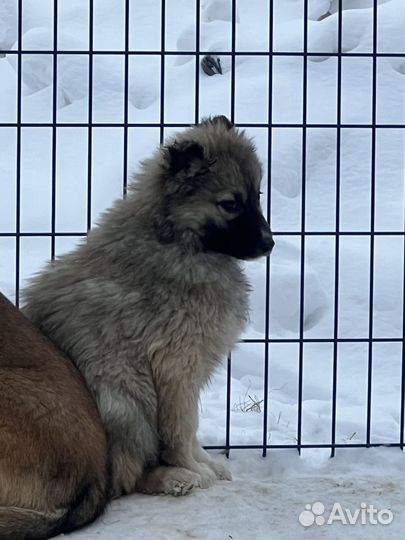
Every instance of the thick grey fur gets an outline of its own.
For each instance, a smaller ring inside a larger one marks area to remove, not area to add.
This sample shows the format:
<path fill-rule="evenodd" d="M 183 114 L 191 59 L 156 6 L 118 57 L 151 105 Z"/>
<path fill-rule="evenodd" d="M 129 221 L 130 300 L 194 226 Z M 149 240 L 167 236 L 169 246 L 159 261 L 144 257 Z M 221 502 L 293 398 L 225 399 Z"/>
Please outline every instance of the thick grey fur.
<path fill-rule="evenodd" d="M 212 460 L 197 442 L 198 401 L 201 388 L 207 383 L 228 350 L 232 349 L 248 318 L 248 283 L 236 257 L 204 248 L 204 236 L 207 223 L 224 231 L 233 217 L 216 203 L 239 193 L 244 200 L 259 191 L 261 168 L 252 141 L 242 132 L 233 127 L 225 117 L 215 117 L 183 132 L 143 163 L 126 198 L 118 201 L 106 212 L 81 246 L 51 263 L 36 277 L 24 293 L 24 313 L 70 357 L 84 376 L 95 397 L 108 434 L 113 497 L 136 490 L 183 494 L 197 486 L 208 487 L 216 478 L 231 479 L 230 474 L 222 464 Z M 260 224 L 264 237 L 271 230 Z"/>

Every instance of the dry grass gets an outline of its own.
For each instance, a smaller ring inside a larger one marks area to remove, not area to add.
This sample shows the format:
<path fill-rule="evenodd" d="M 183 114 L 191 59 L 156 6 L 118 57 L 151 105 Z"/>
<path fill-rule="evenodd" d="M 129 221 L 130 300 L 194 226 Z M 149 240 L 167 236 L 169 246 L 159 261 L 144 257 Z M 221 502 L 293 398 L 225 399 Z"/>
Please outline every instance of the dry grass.
<path fill-rule="evenodd" d="M 243 398 L 239 397 L 239 401 L 233 405 L 232 411 L 237 412 L 242 412 L 246 413 L 251 412 L 262 413 L 262 406 L 264 399 L 260 399 L 258 396 L 249 394 L 250 386 L 249 386 Z"/>

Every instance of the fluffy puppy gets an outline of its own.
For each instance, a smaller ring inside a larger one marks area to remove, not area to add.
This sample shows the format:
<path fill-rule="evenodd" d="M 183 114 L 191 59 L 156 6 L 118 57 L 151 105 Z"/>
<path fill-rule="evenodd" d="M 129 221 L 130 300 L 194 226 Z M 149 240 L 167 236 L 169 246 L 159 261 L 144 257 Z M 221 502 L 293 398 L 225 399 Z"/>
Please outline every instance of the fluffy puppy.
<path fill-rule="evenodd" d="M 274 244 L 270 229 L 261 211 L 259 198 L 262 170 L 252 141 L 220 115 L 184 131 L 144 162 L 126 199 L 118 201 L 105 213 L 84 244 L 47 267 L 25 292 L 25 312 L 37 326 L 68 354 L 85 378 L 95 397 L 107 431 L 112 480 L 112 497 L 138 490 L 156 493 L 185 494 L 196 486 L 207 487 L 217 479 L 230 479 L 230 474 L 223 465 L 212 460 L 196 440 L 199 394 L 229 349 L 233 347 L 247 320 L 249 287 L 239 262 L 269 254 Z"/>

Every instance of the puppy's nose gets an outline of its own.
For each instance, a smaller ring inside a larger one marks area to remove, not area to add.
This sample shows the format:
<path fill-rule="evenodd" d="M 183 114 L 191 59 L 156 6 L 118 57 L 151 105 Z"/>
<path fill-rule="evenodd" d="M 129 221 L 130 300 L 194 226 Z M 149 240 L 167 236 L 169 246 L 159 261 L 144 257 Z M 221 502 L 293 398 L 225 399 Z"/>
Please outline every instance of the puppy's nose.
<path fill-rule="evenodd" d="M 265 254 L 270 254 L 275 244 L 272 234 L 268 232 L 267 232 L 262 235 L 262 237 L 260 242 L 260 246 Z"/>

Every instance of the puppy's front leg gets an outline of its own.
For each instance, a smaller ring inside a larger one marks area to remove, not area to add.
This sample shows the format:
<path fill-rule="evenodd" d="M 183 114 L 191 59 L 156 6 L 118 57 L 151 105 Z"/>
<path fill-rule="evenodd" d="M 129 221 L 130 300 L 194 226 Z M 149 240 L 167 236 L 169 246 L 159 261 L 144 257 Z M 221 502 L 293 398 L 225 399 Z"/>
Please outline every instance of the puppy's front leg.
<path fill-rule="evenodd" d="M 199 443 L 197 437 L 193 437 L 193 455 L 197 462 L 206 464 L 212 469 L 216 476 L 220 480 L 232 480 L 232 475 L 229 469 L 221 462 L 213 460 L 206 450 L 203 449 Z"/>
<path fill-rule="evenodd" d="M 157 385 L 158 401 L 158 417 L 159 435 L 163 444 L 161 457 L 165 463 L 172 466 L 185 468 L 201 475 L 201 487 L 206 488 L 213 484 L 216 478 L 215 474 L 206 464 L 197 462 L 193 455 L 193 441 L 196 433 L 198 422 L 198 400 L 199 390 L 193 379 L 193 374 L 184 370 L 177 379 L 174 375 L 173 371 L 166 373 L 164 377 L 160 377 Z"/>

